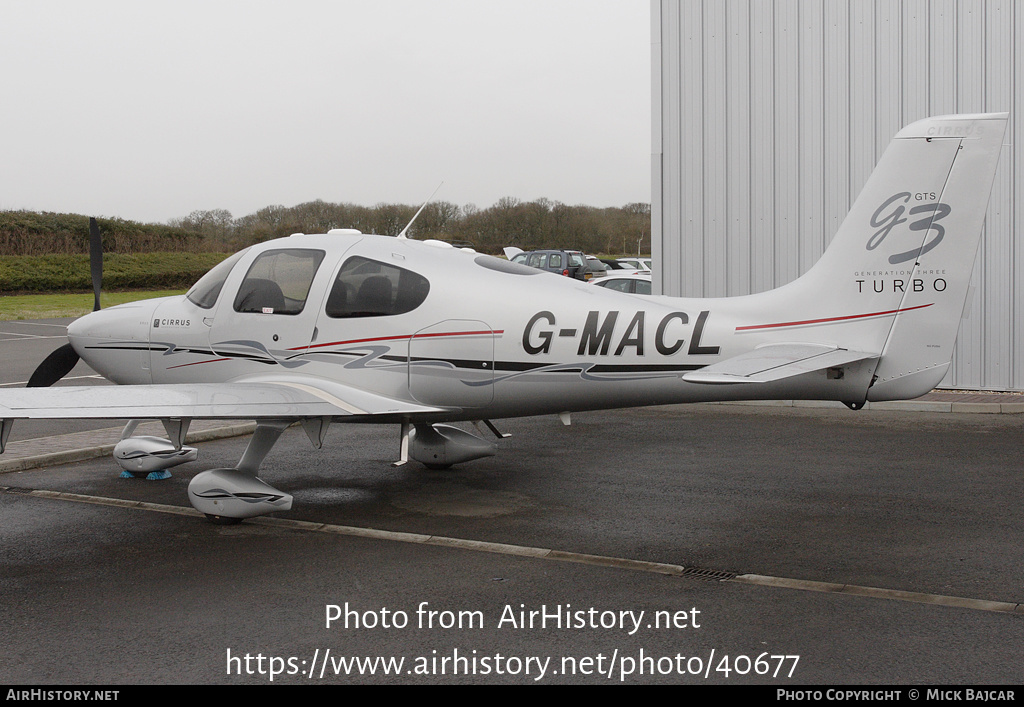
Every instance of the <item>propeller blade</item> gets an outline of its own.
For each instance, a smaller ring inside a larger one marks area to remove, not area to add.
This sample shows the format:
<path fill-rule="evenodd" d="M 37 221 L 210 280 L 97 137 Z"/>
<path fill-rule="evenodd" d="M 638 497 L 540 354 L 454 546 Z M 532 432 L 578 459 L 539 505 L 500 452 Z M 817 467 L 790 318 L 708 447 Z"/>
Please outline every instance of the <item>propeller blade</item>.
<path fill-rule="evenodd" d="M 96 218 L 90 217 L 89 225 L 90 227 L 90 268 L 95 300 L 94 305 L 94 312 L 100 310 L 100 291 L 101 287 L 103 262 L 102 239 Z"/>
<path fill-rule="evenodd" d="M 68 343 L 52 352 L 36 369 L 25 387 L 50 387 L 72 370 L 80 358 L 70 343 Z"/>
<path fill-rule="evenodd" d="M 27 383 L 26 387 L 30 388 L 39 387 L 50 387 L 70 372 L 78 362 L 80 357 L 69 342 L 52 352 L 35 370 Z M 89 220 L 90 242 L 90 271 L 94 292 L 94 311 L 98 311 L 100 307 L 100 296 L 103 261 L 102 238 L 97 220 L 91 216 Z"/>

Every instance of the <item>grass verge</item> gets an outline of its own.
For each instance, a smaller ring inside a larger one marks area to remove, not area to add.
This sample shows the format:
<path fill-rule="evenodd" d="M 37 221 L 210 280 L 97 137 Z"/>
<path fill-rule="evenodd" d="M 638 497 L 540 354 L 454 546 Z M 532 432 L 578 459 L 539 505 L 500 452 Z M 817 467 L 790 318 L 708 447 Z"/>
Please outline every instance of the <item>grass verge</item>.
<path fill-rule="evenodd" d="M 94 295 L 90 293 L 71 293 L 0 296 L 0 321 L 61 318 L 81 316 L 92 311 L 94 303 Z M 101 294 L 101 307 L 106 308 L 119 304 L 152 298 L 183 294 L 186 290 L 161 290 L 151 291 L 105 292 Z"/>

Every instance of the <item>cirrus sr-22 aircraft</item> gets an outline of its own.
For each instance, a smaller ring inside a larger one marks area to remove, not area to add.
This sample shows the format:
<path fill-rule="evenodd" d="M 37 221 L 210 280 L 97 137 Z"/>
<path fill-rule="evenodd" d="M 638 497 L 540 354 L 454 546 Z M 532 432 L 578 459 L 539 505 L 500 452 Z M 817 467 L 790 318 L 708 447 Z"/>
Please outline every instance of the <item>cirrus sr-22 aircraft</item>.
<path fill-rule="evenodd" d="M 855 410 L 866 402 L 916 398 L 943 380 L 951 361 L 1008 117 L 1003 113 L 933 117 L 908 125 L 895 136 L 823 256 L 805 275 L 784 286 L 761 294 L 717 299 L 627 295 L 440 243 L 338 230 L 322 235 L 299 234 L 253 246 L 230 257 L 198 281 L 186 295 L 143 301 L 93 312 L 68 325 L 67 364 L 81 359 L 118 386 L 49 388 L 69 367 L 43 362 L 35 388 L 0 391 L 0 441 L 5 441 L 14 420 L 44 418 L 162 419 L 171 446 L 180 453 L 189 422 L 196 419 L 254 419 L 257 427 L 236 468 L 199 472 L 188 485 L 191 504 L 218 523 L 290 509 L 292 498 L 256 477 L 259 466 L 284 429 L 299 421 L 318 448 L 331 423 L 393 423 L 401 428 L 399 456 L 439 468 L 495 454 L 496 443 L 447 423 L 482 421 L 500 438 L 491 420 L 599 409 L 724 400 L 806 399 L 842 401 Z"/>

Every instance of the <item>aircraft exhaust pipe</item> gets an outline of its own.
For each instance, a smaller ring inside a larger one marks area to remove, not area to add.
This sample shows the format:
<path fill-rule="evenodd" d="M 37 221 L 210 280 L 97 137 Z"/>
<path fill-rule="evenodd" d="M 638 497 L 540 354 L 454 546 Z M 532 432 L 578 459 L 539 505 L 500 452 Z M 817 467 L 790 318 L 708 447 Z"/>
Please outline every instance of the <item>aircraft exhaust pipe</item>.
<path fill-rule="evenodd" d="M 411 432 L 409 442 L 409 454 L 411 458 L 432 469 L 444 469 L 456 464 L 496 455 L 496 445 L 464 430 L 452 426 L 440 424 L 433 425 L 417 424 Z"/>
<path fill-rule="evenodd" d="M 244 519 L 292 509 L 292 496 L 274 488 L 253 475 L 234 469 L 223 468 L 210 470 L 196 475 L 189 484 L 188 491 L 189 499 L 194 508 L 216 522 L 239 522 Z"/>

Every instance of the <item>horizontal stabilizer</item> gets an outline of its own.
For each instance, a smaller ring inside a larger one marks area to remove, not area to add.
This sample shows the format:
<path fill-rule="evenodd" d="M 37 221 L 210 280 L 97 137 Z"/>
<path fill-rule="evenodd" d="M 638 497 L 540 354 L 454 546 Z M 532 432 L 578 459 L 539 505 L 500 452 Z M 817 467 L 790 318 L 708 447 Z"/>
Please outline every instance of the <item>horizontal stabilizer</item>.
<path fill-rule="evenodd" d="M 761 347 L 749 352 L 684 375 L 683 379 L 687 382 L 709 384 L 728 384 L 765 383 L 793 377 L 819 370 L 841 366 L 858 361 L 878 358 L 879 354 L 853 351 L 832 346 L 813 344 L 774 344 Z"/>

